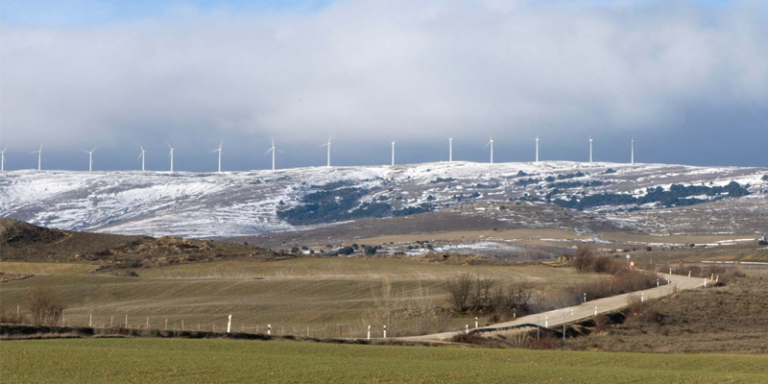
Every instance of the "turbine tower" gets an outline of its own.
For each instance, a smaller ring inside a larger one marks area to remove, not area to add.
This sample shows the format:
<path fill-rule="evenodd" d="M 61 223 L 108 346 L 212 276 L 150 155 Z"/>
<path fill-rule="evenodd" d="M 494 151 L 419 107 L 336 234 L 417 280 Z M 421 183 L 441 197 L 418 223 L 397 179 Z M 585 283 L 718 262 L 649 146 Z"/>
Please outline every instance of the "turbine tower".
<path fill-rule="evenodd" d="M 489 141 L 484 147 L 484 148 L 490 146 L 490 163 L 493 164 L 493 147 L 494 141 L 490 135 L 489 137 Z"/>
<path fill-rule="evenodd" d="M 38 151 L 29 152 L 32 154 L 38 154 L 38 170 L 41 170 L 42 158 L 42 153 L 43 145 L 41 145 Z"/>
<path fill-rule="evenodd" d="M 327 147 L 327 167 L 331 167 L 331 139 L 329 136 L 328 142 L 324 144 L 321 144 L 320 147 Z M 274 144 L 273 142 L 273 146 L 274 148 Z M 274 165 L 273 168 L 274 170 Z"/>
<path fill-rule="evenodd" d="M 94 147 L 91 151 L 85 150 L 82 151 L 89 154 L 89 172 L 93 171 L 92 170 L 92 161 L 93 157 L 92 156 L 97 147 Z"/>
<path fill-rule="evenodd" d="M 454 138 L 448 138 L 449 142 L 449 162 L 450 162 L 454 161 L 452 159 L 453 139 Z"/>
<path fill-rule="evenodd" d="M 4 171 L 5 152 L 7 149 L 7 147 L 0 151 L 0 171 Z"/>
<path fill-rule="evenodd" d="M 395 150 L 396 142 L 393 140 L 391 143 L 391 166 L 395 166 Z"/>
<path fill-rule="evenodd" d="M 589 141 L 589 163 L 592 164 L 593 162 L 593 140 L 590 134 Z"/>
<path fill-rule="evenodd" d="M 140 157 L 142 161 L 142 171 L 145 171 L 145 155 L 146 151 L 144 150 L 142 145 L 140 145 L 140 153 L 136 160 Z"/>
<path fill-rule="evenodd" d="M 635 143 L 634 136 L 631 141 L 631 164 L 634 165 L 634 149 Z"/>
<path fill-rule="evenodd" d="M 272 140 L 272 146 L 266 151 L 264 155 L 268 155 L 271 151 L 272 157 L 272 170 L 274 171 L 276 168 L 276 152 L 279 151 L 275 145 L 274 140 Z"/>
<path fill-rule="evenodd" d="M 221 163 L 223 140 L 222 142 L 221 140 L 219 148 L 212 151 L 210 152 L 213 153 L 218 153 L 218 173 L 221 173 Z"/>
<path fill-rule="evenodd" d="M 170 170 L 171 174 L 174 170 L 173 167 L 174 163 L 173 160 L 174 148 L 170 146 L 170 144 L 166 141 L 167 144 L 170 150 L 168 157 L 169 159 L 170 157 Z"/>
<path fill-rule="evenodd" d="M 535 140 L 535 162 L 538 163 L 539 161 L 539 136 L 538 134 Z"/>

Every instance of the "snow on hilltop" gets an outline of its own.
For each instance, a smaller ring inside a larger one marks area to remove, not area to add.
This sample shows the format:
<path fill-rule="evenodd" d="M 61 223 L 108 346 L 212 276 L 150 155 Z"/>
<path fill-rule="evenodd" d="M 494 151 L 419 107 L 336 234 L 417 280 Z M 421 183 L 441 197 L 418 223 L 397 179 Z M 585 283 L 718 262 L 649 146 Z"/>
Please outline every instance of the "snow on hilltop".
<path fill-rule="evenodd" d="M 600 210 L 627 209 L 626 204 L 637 204 L 641 208 L 669 207 L 734 196 L 764 196 L 768 185 L 766 168 L 710 167 L 652 164 L 583 163 L 559 161 L 535 163 L 497 163 L 445 162 L 395 166 L 322 167 L 264 171 L 212 173 L 27 171 L 5 172 L 0 178 L 0 217 L 7 217 L 53 228 L 125 234 L 172 235 L 189 237 L 232 236 L 296 229 L 300 226 L 361 218 L 412 214 L 475 201 L 522 199 L 549 200 L 571 208 Z M 672 185 L 699 187 L 679 190 L 670 201 L 670 193 L 650 200 L 648 188 L 662 187 L 669 190 Z M 625 206 L 618 208 L 616 200 Z"/>

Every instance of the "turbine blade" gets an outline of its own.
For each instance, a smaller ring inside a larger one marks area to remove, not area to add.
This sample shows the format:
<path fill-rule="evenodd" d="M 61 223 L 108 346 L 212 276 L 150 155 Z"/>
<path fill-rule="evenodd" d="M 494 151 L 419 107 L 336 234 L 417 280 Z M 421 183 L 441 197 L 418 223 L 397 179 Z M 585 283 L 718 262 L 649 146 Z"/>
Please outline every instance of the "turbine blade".
<path fill-rule="evenodd" d="M 265 155 L 269 154 L 274 148 L 271 148 L 267 150 L 264 154 Z"/>

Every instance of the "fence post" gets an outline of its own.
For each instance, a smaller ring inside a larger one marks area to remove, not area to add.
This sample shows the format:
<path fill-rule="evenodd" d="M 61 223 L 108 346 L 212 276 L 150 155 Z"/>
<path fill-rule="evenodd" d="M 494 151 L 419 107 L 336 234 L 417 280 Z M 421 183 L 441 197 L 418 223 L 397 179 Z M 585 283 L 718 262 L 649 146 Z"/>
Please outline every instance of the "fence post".
<path fill-rule="evenodd" d="M 232 315 L 228 315 L 227 332 L 228 333 L 230 333 L 231 329 L 231 325 Z M 182 329 L 183 327 L 183 319 L 182 321 Z"/>
<path fill-rule="evenodd" d="M 370 340 L 371 334 L 371 325 L 368 325 L 367 332 L 367 340 Z"/>
<path fill-rule="evenodd" d="M 271 324 L 268 324 L 267 333 L 269 335 L 271 335 Z"/>
<path fill-rule="evenodd" d="M 478 327 L 478 317 L 475 317 L 475 327 L 473 328 L 477 329 Z"/>
<path fill-rule="evenodd" d="M 387 335 L 387 330 L 386 325 L 383 325 L 383 338 L 386 339 Z"/>
<path fill-rule="evenodd" d="M 89 327 L 92 327 L 92 313 L 90 313 L 89 316 Z"/>

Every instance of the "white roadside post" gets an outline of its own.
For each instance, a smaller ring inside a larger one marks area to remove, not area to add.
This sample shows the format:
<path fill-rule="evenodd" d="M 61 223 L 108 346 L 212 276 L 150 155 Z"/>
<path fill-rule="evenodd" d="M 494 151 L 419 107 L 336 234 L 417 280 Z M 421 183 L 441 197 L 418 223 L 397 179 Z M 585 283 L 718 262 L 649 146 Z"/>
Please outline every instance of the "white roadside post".
<path fill-rule="evenodd" d="M 386 325 L 383 325 L 383 338 L 386 339 L 387 337 L 387 329 Z"/>
<path fill-rule="evenodd" d="M 641 293 L 641 303 L 644 302 L 644 293 Z"/>
<path fill-rule="evenodd" d="M 587 301 L 586 293 L 583 293 L 583 302 L 586 303 Z"/>
<path fill-rule="evenodd" d="M 545 316 L 545 328 L 548 328 L 548 316 Z"/>
<path fill-rule="evenodd" d="M 167 331 L 168 329 L 168 320 L 166 317 L 164 325 L 164 330 Z M 198 326 L 198 330 L 199 332 L 199 328 Z"/>
<path fill-rule="evenodd" d="M 370 340 L 371 336 L 371 325 L 368 325 L 367 330 L 367 340 Z"/>
<path fill-rule="evenodd" d="M 714 273 L 712 273 L 710 280 L 710 281 L 713 280 L 714 280 Z"/>
<path fill-rule="evenodd" d="M 92 314 L 93 313 L 89 314 L 89 327 L 92 327 Z"/>
<path fill-rule="evenodd" d="M 689 269 L 688 277 L 690 278 L 691 276 L 691 272 Z"/>
<path fill-rule="evenodd" d="M 594 315 L 597 316 L 597 311 L 598 307 L 596 306 L 595 305 L 594 311 Z"/>
<path fill-rule="evenodd" d="M 465 334 L 468 335 L 469 333 L 469 325 L 467 324 L 465 324 Z"/>
<path fill-rule="evenodd" d="M 267 330 L 267 334 L 270 335 L 271 335 L 271 324 L 268 324 Z"/>
<path fill-rule="evenodd" d="M 227 331 L 227 333 L 230 333 L 231 329 L 232 316 L 230 313 L 228 316 Z M 182 319 L 182 323 L 183 324 L 183 321 Z M 182 327 L 184 326 L 182 325 Z"/>
<path fill-rule="evenodd" d="M 706 289 L 707 285 L 707 280 L 708 279 L 704 278 L 704 286 Z"/>
<path fill-rule="evenodd" d="M 719 279 L 719 275 L 717 275 L 715 281 L 715 283 L 718 283 Z"/>
<path fill-rule="evenodd" d="M 146 322 L 146 329 L 149 329 L 150 325 L 149 322 L 149 318 L 147 315 Z"/>
<path fill-rule="evenodd" d="M 477 329 L 478 327 L 478 317 L 475 317 L 475 327 L 473 328 Z"/>
<path fill-rule="evenodd" d="M 660 285 L 659 280 L 657 277 L 657 289 Z"/>
<path fill-rule="evenodd" d="M 669 273 L 671 276 L 672 272 L 672 268 L 669 268 Z"/>
<path fill-rule="evenodd" d="M 574 310 L 572 307 L 571 310 L 570 315 L 573 316 L 574 316 Z"/>
<path fill-rule="evenodd" d="M 128 328 L 128 316 L 126 313 L 125 318 L 125 328 Z"/>

